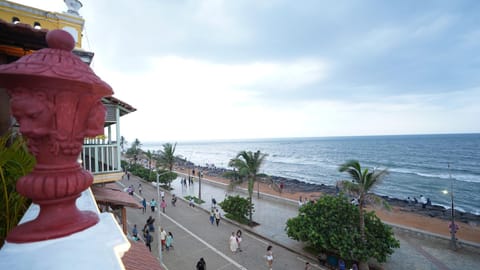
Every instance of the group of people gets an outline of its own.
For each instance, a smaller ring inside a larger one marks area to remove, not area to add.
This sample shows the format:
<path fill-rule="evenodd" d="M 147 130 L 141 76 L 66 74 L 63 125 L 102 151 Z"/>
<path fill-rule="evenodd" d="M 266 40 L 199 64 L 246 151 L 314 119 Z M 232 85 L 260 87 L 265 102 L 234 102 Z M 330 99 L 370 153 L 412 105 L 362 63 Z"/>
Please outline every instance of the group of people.
<path fill-rule="evenodd" d="M 193 185 L 193 177 L 190 177 L 189 175 L 188 179 L 185 177 L 182 178 L 181 181 L 182 186 L 185 186 L 186 188 L 188 182 L 189 187 L 191 185 Z"/>
<path fill-rule="evenodd" d="M 156 229 L 153 228 L 155 228 L 154 223 L 155 219 L 150 216 L 149 217 L 147 220 L 145 225 L 144 226 L 143 231 L 147 230 L 151 230 L 149 231 L 152 232 Z"/>
<path fill-rule="evenodd" d="M 306 197 L 302 198 L 302 196 L 300 196 L 299 199 L 298 203 L 299 207 L 300 207 L 308 203 L 314 203 L 314 200 L 308 200 L 308 198 Z"/>
<path fill-rule="evenodd" d="M 135 190 L 133 185 L 129 185 L 131 186 L 128 186 L 127 191 L 129 195 L 133 196 L 134 194 L 134 192 Z"/>
<path fill-rule="evenodd" d="M 161 249 L 163 251 L 166 249 L 168 251 L 171 249 L 173 249 L 173 236 L 172 232 L 168 232 L 168 234 L 162 227 L 160 230 Z"/>
<path fill-rule="evenodd" d="M 215 221 L 217 227 L 218 227 L 220 222 L 221 216 L 220 212 L 219 212 L 218 208 L 213 208 L 212 206 L 212 210 L 211 210 L 209 219 L 211 224 L 213 225 Z"/>
<path fill-rule="evenodd" d="M 407 197 L 407 199 L 408 203 L 415 204 L 419 203 L 422 204 L 422 208 L 425 209 L 427 205 L 428 206 L 431 206 L 432 204 L 430 198 L 426 198 L 424 195 L 420 195 L 420 197 L 418 200 L 416 197 L 410 198 L 412 197 Z"/>
<path fill-rule="evenodd" d="M 242 232 L 243 231 L 239 230 L 235 233 L 236 232 L 232 232 L 232 233 L 229 240 L 229 244 L 230 250 L 235 254 L 238 250 L 238 252 L 242 252 L 241 246 L 242 238 Z"/>
<path fill-rule="evenodd" d="M 270 270 L 272 270 L 274 257 L 273 254 L 272 247 L 270 244 L 267 248 L 266 253 L 264 256 L 266 260 L 267 266 Z M 203 257 L 201 258 L 200 258 L 196 265 L 196 269 L 199 270 L 206 270 L 206 263 Z M 230 249 L 232 249 L 232 243 L 236 242 L 237 240 L 234 241 L 233 239 L 238 239 L 238 237 L 234 235 L 239 235 L 240 235 L 240 241 L 241 243 L 241 234 L 242 234 L 240 230 L 238 230 L 236 234 L 234 233 L 236 232 L 232 232 L 232 236 L 230 238 Z M 310 263 L 306 262 L 305 266 L 305 270 L 310 270 Z M 238 243 L 236 247 L 233 243 L 234 247 L 240 248 L 239 244 Z"/>
<path fill-rule="evenodd" d="M 150 252 L 151 250 L 151 244 L 153 241 L 153 237 L 152 233 L 153 231 L 154 233 L 155 229 L 154 223 L 155 219 L 150 216 L 147 220 L 142 230 L 143 232 L 143 238 L 145 242 L 145 244 L 149 249 Z M 168 233 L 162 228 L 160 228 L 160 236 L 161 246 L 162 252 L 165 248 L 168 251 L 173 248 L 173 236 L 172 232 L 168 232 Z M 135 223 L 134 226 L 132 230 L 132 238 L 135 242 L 139 240 L 138 233 L 137 225 Z"/>
<path fill-rule="evenodd" d="M 151 245 L 154 239 L 152 232 L 156 231 L 154 225 L 155 219 L 151 216 L 149 216 L 143 229 L 143 238 L 147 247 L 151 252 Z M 237 232 L 232 232 L 229 241 L 229 247 L 232 253 L 242 252 L 242 231 L 237 229 Z M 167 232 L 162 227 L 159 234 L 162 252 L 164 250 L 168 251 L 173 248 L 173 236 L 172 232 Z M 217 207 L 215 198 L 212 198 L 212 206 L 209 219 L 212 225 L 216 224 L 218 227 L 221 219 L 221 215 L 219 210 Z M 144 214 L 146 211 L 147 203 L 150 207 L 152 213 L 156 211 L 157 201 L 153 198 L 148 203 L 144 197 L 141 202 Z M 265 257 L 267 265 L 270 270 L 272 269 L 273 261 L 274 258 L 271 245 L 268 245 Z M 196 270 L 206 270 L 206 263 L 203 257 L 196 264 Z M 162 210 L 165 214 L 166 203 L 163 190 L 161 193 L 161 199 L 160 206 Z M 137 224 L 135 224 L 132 230 L 132 238 L 139 241 Z M 171 201 L 172 206 L 176 206 L 177 198 L 173 193 Z M 130 195 L 133 195 L 134 187 L 130 184 L 128 191 Z M 309 201 L 306 197 L 303 202 L 300 196 L 299 203 L 300 206 Z M 189 205 L 193 207 L 195 206 L 193 196 L 189 201 Z M 182 184 L 186 185 L 187 178 L 182 178 Z M 308 262 L 305 269 L 310 269 Z M 141 194 L 141 183 L 138 189 Z M 189 183 L 193 180 L 189 179 Z"/>
<path fill-rule="evenodd" d="M 135 191 L 134 185 L 132 184 L 133 185 L 129 185 L 127 189 L 126 187 L 126 191 L 127 191 L 129 195 L 133 196 Z M 138 190 L 139 194 L 142 194 L 142 186 L 140 182 L 138 185 Z"/>

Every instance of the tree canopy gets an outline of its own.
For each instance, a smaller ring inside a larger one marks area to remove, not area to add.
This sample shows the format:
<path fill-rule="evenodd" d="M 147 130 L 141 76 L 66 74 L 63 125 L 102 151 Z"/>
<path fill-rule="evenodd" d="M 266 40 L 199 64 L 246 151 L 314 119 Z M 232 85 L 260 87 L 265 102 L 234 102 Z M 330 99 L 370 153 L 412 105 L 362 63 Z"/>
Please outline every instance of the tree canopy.
<path fill-rule="evenodd" d="M 388 256 L 392 254 L 395 248 L 399 248 L 399 243 L 394 237 L 391 227 L 382 223 L 380 219 L 372 212 L 365 212 L 365 235 L 366 241 L 362 242 L 362 238 L 359 228 L 359 212 L 357 207 L 348 202 L 347 198 L 343 196 L 323 196 L 315 203 L 308 203 L 300 208 L 298 216 L 290 219 L 287 222 L 286 231 L 288 236 L 293 239 L 306 242 L 314 248 L 320 251 L 327 251 L 335 253 L 347 260 L 362 261 L 366 261 L 370 258 L 374 258 L 380 262 L 385 262 Z"/>
<path fill-rule="evenodd" d="M 252 197 L 254 184 L 257 179 L 258 174 L 263 163 L 265 159 L 268 155 L 257 150 L 254 154 L 250 151 L 242 151 L 238 153 L 236 157 L 230 160 L 229 165 L 233 167 L 238 169 L 239 175 L 248 178 L 248 189 L 250 205 L 252 205 Z M 250 223 L 252 223 L 252 214 L 253 210 L 250 206 L 249 217 Z"/>
<path fill-rule="evenodd" d="M 172 171 L 177 157 L 175 156 L 176 144 L 169 143 L 165 143 L 164 145 L 163 143 L 163 150 L 159 150 L 159 155 L 158 162 L 159 160 L 159 165 L 168 170 Z"/>
<path fill-rule="evenodd" d="M 159 151 L 158 161 L 158 165 L 170 171 L 172 173 L 168 174 L 172 177 L 166 179 L 168 179 L 168 184 L 170 187 L 171 181 L 172 181 L 177 177 L 176 173 L 173 173 L 173 167 L 174 167 L 177 156 L 175 154 L 176 144 L 166 143 L 162 145 L 164 149 Z"/>
<path fill-rule="evenodd" d="M 373 195 L 369 196 L 368 192 L 376 185 L 379 184 L 388 173 L 387 169 L 381 170 L 370 170 L 367 168 L 362 168 L 359 162 L 355 160 L 351 160 L 339 166 L 339 171 L 348 173 L 353 181 L 343 181 L 342 183 L 345 190 L 355 193 L 358 197 L 358 201 L 359 205 L 358 209 L 359 215 L 359 225 L 361 240 L 366 246 L 366 239 L 364 211 L 365 203 L 369 198 L 374 199 L 379 198 Z M 368 264 L 364 261 L 360 261 L 360 270 L 368 269 Z"/>

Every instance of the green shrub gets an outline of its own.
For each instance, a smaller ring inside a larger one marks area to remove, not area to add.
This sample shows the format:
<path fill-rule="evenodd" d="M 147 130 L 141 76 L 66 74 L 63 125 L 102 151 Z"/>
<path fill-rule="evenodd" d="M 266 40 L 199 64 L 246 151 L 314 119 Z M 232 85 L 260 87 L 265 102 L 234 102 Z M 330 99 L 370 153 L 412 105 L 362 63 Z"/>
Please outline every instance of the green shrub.
<path fill-rule="evenodd" d="M 122 171 L 125 171 L 129 166 L 128 162 L 124 160 L 121 160 L 121 165 Z"/>
<path fill-rule="evenodd" d="M 130 165 L 129 170 L 132 174 L 137 176 L 147 181 L 151 182 L 155 182 L 156 180 L 156 173 L 155 171 L 151 171 L 148 169 L 139 164 L 134 164 Z M 178 177 L 177 173 L 164 170 L 157 172 L 160 174 L 159 178 L 159 182 L 161 183 L 163 188 L 170 189 L 172 188 L 169 188 L 171 181 L 172 181 Z"/>
<path fill-rule="evenodd" d="M 365 212 L 366 245 L 362 244 L 362 240 L 359 228 L 359 208 L 353 205 L 343 196 L 323 196 L 315 203 L 309 203 L 301 207 L 298 216 L 288 220 L 286 226 L 287 235 L 293 239 L 306 242 L 319 252 L 331 252 L 337 254 L 346 260 L 357 261 L 365 261 L 369 258 L 374 258 L 380 262 L 385 262 L 388 256 L 394 252 L 393 248 L 399 248 L 399 242 L 395 239 L 391 227 L 382 223 L 380 219 L 372 212 Z"/>
<path fill-rule="evenodd" d="M 249 216 L 249 200 L 238 195 L 234 196 L 229 196 L 223 201 L 219 204 L 226 213 L 226 217 L 237 221 L 244 224 L 249 224 L 248 214 Z M 253 203 L 252 208 L 253 210 Z"/>
<path fill-rule="evenodd" d="M 206 202 L 194 196 L 188 196 L 190 195 L 184 197 L 188 202 L 192 197 L 193 199 L 195 204 L 202 204 Z"/>
<path fill-rule="evenodd" d="M 35 164 L 35 157 L 28 152 L 25 141 L 19 136 L 13 138 L 12 133 L 8 133 L 1 137 L 0 138 L 0 248 L 3 244 L 6 236 L 10 230 L 16 226 L 32 201 L 16 192 L 16 183 L 19 178 L 29 173 L 33 168 Z"/>

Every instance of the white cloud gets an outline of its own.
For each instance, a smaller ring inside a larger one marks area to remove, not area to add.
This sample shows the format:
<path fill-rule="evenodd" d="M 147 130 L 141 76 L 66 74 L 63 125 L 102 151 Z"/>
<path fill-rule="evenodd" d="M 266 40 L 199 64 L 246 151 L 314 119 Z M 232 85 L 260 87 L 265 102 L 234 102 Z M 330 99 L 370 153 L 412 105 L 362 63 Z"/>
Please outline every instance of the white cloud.
<path fill-rule="evenodd" d="M 297 108 L 273 108 L 265 104 L 259 97 L 263 89 L 279 91 L 283 89 L 294 89 L 324 78 L 326 64 L 320 61 L 302 59 L 289 62 L 260 62 L 232 65 L 219 64 L 195 59 L 188 59 L 175 56 L 151 58 L 150 70 L 145 72 L 126 74 L 114 72 L 97 64 L 97 73 L 114 88 L 115 95 L 138 109 L 134 114 L 125 118 L 125 132 L 134 135 L 140 128 L 149 130 L 144 134 L 145 140 L 153 140 L 159 137 L 186 139 L 198 138 L 247 137 L 281 136 L 285 129 L 282 123 L 288 122 L 299 130 L 302 117 Z M 210 133 L 200 134 L 199 131 L 211 126 L 216 126 L 215 134 Z M 159 119 L 146 127 L 145 122 L 149 119 Z M 257 135 L 252 136 L 252 130 Z"/>
<path fill-rule="evenodd" d="M 379 2 L 361 5 L 307 1 L 301 5 L 286 1 L 139 1 L 85 1 L 80 13 L 86 20 L 84 47 L 95 52 L 93 68 L 97 74 L 114 88 L 116 97 L 136 107 L 138 111 L 122 118 L 122 134 L 132 141 L 136 136 L 143 141 L 274 137 L 391 134 L 446 132 L 479 132 L 480 98 L 476 51 L 480 34 L 476 29 L 479 13 L 461 6 L 416 4 L 412 7 L 401 2 L 395 4 Z M 67 9 L 61 1 L 43 1 L 17 0 L 25 4 L 60 12 Z"/>

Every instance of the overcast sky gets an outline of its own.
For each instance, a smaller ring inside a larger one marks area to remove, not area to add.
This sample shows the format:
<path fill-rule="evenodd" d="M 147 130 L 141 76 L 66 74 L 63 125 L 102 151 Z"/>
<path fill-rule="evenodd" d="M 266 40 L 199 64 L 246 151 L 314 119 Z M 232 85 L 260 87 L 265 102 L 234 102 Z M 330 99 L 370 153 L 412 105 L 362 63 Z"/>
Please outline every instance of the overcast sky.
<path fill-rule="evenodd" d="M 480 1 L 295 1 L 227 0 L 223 1 L 179 0 L 100 1 L 84 0 L 80 13 L 86 21 L 82 48 L 95 52 L 92 68 L 99 76 L 113 87 L 116 97 L 134 106 L 137 111 L 121 119 L 122 134 L 129 141 L 139 138 L 141 142 L 259 138 L 368 135 L 480 132 Z M 16 0 L 21 3 L 51 11 L 65 11 L 66 7 L 62 0 L 34 1 Z"/>

